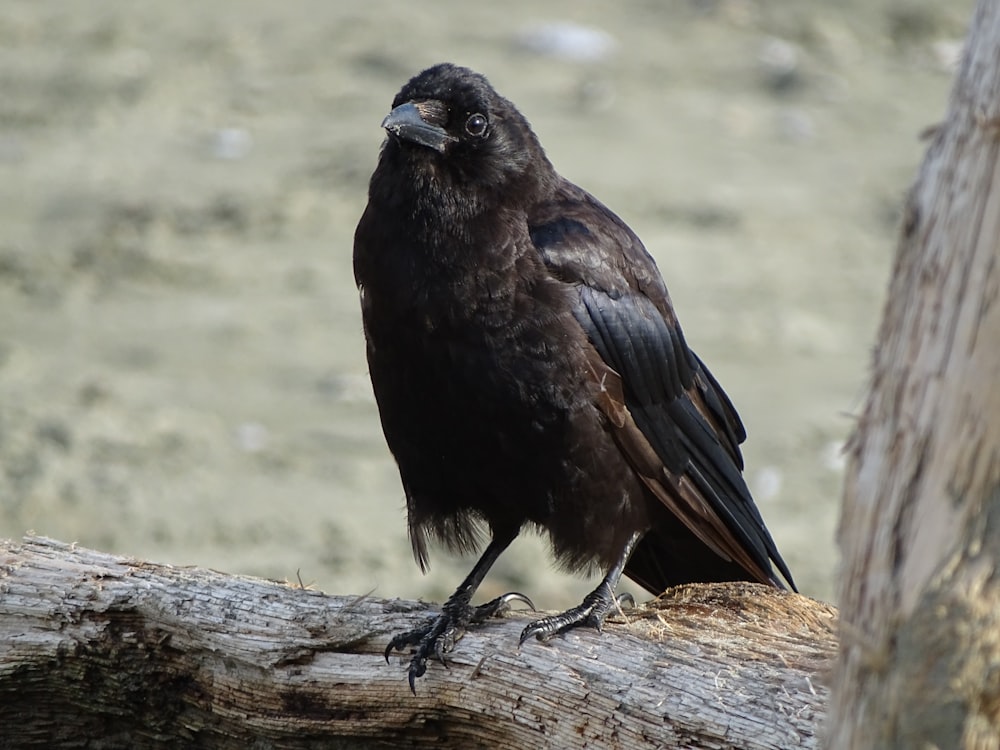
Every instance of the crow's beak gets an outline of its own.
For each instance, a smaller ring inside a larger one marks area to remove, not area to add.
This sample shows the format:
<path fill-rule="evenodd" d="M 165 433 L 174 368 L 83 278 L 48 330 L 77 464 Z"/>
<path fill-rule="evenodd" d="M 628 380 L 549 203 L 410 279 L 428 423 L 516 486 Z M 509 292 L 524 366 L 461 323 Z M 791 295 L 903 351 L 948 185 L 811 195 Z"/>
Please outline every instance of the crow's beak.
<path fill-rule="evenodd" d="M 448 143 L 456 139 L 439 126 L 431 124 L 424 120 L 418 105 L 408 102 L 395 107 L 385 118 L 381 126 L 396 137 L 444 153 Z"/>

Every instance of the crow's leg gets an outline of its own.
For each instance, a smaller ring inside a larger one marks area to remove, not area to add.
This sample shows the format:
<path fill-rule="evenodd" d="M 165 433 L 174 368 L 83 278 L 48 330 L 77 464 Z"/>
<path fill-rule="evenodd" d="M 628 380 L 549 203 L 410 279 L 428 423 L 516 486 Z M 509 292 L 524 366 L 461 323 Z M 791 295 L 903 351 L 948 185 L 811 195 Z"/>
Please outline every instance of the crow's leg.
<path fill-rule="evenodd" d="M 506 610 L 512 600 L 522 600 L 531 605 L 527 598 L 519 594 L 507 594 L 477 608 L 469 606 L 472 597 L 491 567 L 517 535 L 515 531 L 494 537 L 470 573 L 443 606 L 441 614 L 431 619 L 422 627 L 395 636 L 389 643 L 385 651 L 386 661 L 392 651 L 413 647 L 408 673 L 408 678 L 411 691 L 415 692 L 415 680 L 426 672 L 426 661 L 432 655 L 445 664 L 445 655 L 451 651 L 469 624 L 477 624 Z"/>
<path fill-rule="evenodd" d="M 586 596 L 581 604 L 560 614 L 545 617 L 529 624 L 522 632 L 520 639 L 521 644 L 534 635 L 538 640 L 545 640 L 553 636 L 581 626 L 593 627 L 600 632 L 606 616 L 618 606 L 619 600 L 614 593 L 630 555 L 643 535 L 637 532 L 629 540 L 618 559 L 595 590 Z M 627 594 L 621 599 L 632 599 Z"/>

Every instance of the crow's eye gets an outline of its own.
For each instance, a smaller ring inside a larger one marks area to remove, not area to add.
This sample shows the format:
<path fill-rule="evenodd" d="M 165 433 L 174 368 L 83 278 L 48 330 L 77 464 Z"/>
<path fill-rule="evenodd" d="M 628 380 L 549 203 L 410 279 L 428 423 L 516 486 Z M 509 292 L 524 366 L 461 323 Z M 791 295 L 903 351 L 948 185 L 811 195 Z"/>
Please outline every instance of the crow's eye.
<path fill-rule="evenodd" d="M 481 136 L 486 132 L 488 121 L 484 115 L 478 113 L 470 115 L 465 125 L 466 132 L 470 135 L 477 137 Z"/>

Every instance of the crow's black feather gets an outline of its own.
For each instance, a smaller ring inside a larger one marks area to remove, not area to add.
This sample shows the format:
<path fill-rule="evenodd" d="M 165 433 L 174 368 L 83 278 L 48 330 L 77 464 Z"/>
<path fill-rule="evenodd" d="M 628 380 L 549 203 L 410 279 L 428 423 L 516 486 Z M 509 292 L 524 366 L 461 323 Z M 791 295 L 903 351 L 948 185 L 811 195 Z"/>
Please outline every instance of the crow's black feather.
<path fill-rule="evenodd" d="M 654 593 L 681 582 L 742 580 L 781 585 L 771 563 L 795 587 L 742 477 L 744 427 L 721 386 L 686 343 L 659 270 L 633 231 L 600 201 L 556 174 L 526 119 L 477 72 L 444 63 L 418 74 L 401 89 L 383 125 L 389 133 L 370 183 L 369 202 L 355 234 L 354 265 L 361 297 L 370 371 L 385 436 L 399 466 L 407 501 L 410 535 L 418 562 L 426 566 L 430 539 L 467 551 L 490 539 L 482 558 L 432 623 L 392 640 L 390 649 L 414 646 L 409 682 L 424 673 L 426 660 L 449 650 L 464 627 L 502 609 L 503 602 L 472 608 L 470 598 L 493 562 L 525 526 L 546 531 L 558 560 L 571 570 L 597 566 L 606 574 L 600 585 L 579 607 L 529 625 L 522 637 L 545 637 L 579 625 L 599 626 L 614 603 L 614 588 L 623 572 Z"/>

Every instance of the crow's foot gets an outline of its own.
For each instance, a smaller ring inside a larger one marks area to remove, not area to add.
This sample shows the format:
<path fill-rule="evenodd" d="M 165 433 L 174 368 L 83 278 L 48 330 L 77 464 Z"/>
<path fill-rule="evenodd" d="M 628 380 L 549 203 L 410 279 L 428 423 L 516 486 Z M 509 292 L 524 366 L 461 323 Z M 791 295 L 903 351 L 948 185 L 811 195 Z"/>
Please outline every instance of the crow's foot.
<path fill-rule="evenodd" d="M 530 600 L 522 594 L 511 592 L 475 608 L 460 600 L 449 600 L 444 606 L 441 614 L 427 621 L 425 625 L 393 637 L 383 653 L 387 661 L 390 653 L 411 647 L 412 656 L 408 671 L 408 680 L 411 690 L 415 695 L 415 681 L 425 673 L 427 660 L 433 656 L 447 667 L 446 654 L 450 653 L 464 634 L 468 625 L 479 624 L 493 617 L 499 617 L 510 609 L 511 602 L 519 601 L 534 609 Z"/>
<path fill-rule="evenodd" d="M 634 605 L 634 598 L 628 593 L 616 598 L 612 589 L 603 582 L 596 590 L 587 595 L 581 604 L 557 615 L 547 616 L 529 624 L 522 632 L 520 639 L 521 644 L 533 636 L 542 642 L 554 636 L 578 627 L 591 627 L 601 632 L 606 618 L 612 611 L 620 607 L 622 603 L 627 601 Z"/>

